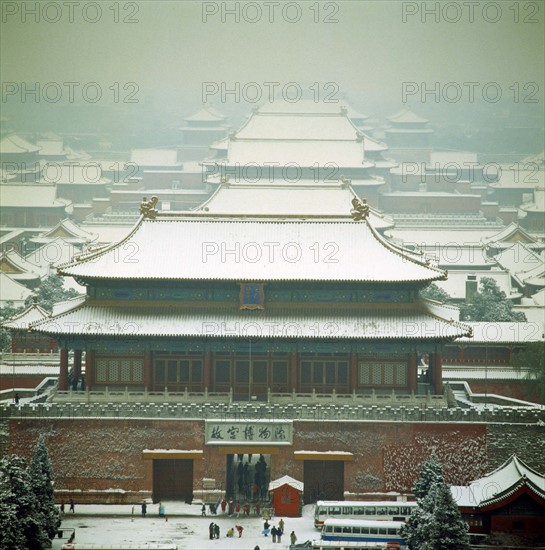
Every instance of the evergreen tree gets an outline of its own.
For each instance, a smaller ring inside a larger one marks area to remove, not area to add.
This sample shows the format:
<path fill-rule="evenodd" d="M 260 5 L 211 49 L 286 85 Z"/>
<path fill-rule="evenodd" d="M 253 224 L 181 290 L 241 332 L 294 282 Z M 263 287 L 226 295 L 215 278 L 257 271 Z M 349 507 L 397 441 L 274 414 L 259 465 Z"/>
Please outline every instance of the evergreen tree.
<path fill-rule="evenodd" d="M 494 278 L 483 277 L 480 283 L 479 290 L 474 294 L 471 304 L 460 304 L 460 320 L 464 321 L 485 322 L 505 322 L 510 321 L 521 322 L 526 321 L 526 317 L 524 313 L 513 311 L 511 301 L 508 300 L 505 293 L 498 286 Z"/>
<path fill-rule="evenodd" d="M 452 496 L 449 486 L 443 480 L 442 467 L 433 451 L 429 460 L 423 464 L 420 476 L 415 485 L 413 491 L 417 498 L 418 506 L 401 530 L 401 534 L 410 550 L 470 550 L 466 525 Z"/>
<path fill-rule="evenodd" d="M 55 275 L 51 275 L 41 281 L 38 291 L 37 303 L 47 311 L 51 312 L 54 304 L 61 301 L 78 296 L 79 294 L 76 290 L 72 289 L 64 290 L 62 277 Z M 32 304 L 34 299 L 31 295 L 25 302 L 27 307 Z"/>
<path fill-rule="evenodd" d="M 34 449 L 31 463 L 29 469 L 31 487 L 37 499 L 38 505 L 38 511 L 41 515 L 43 525 L 50 539 L 54 537 L 61 523 L 60 512 L 55 505 L 53 487 L 53 472 L 44 436 L 40 435 Z"/>
<path fill-rule="evenodd" d="M 435 283 L 431 283 L 431 284 L 421 291 L 420 292 L 420 296 L 429 299 L 444 303 L 451 303 L 452 299 L 448 293 L 439 287 Z"/>
<path fill-rule="evenodd" d="M 423 464 L 419 479 L 416 482 L 413 488 L 413 492 L 417 500 L 422 499 L 427 495 L 434 484 L 443 480 L 443 474 L 442 465 L 440 464 L 434 451 L 433 450 L 430 459 Z"/>
<path fill-rule="evenodd" d="M 470 550 L 467 524 L 463 520 L 457 505 L 452 496 L 450 487 L 442 481 L 434 484 L 423 501 L 423 507 L 426 512 L 426 520 L 422 524 L 421 534 L 423 541 L 421 550 Z"/>
<path fill-rule="evenodd" d="M 0 517 L 0 538 L 2 550 L 44 550 L 51 547 L 51 542 L 42 522 L 42 517 L 38 510 L 37 500 L 31 488 L 30 478 L 24 458 L 14 455 L 0 459 L 0 509 L 3 513 Z"/>

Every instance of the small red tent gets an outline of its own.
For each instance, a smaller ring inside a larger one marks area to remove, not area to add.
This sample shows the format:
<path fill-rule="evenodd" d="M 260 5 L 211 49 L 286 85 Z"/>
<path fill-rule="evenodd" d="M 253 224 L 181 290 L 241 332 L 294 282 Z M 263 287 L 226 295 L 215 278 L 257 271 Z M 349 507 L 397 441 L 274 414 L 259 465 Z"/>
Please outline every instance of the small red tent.
<path fill-rule="evenodd" d="M 302 513 L 302 496 L 304 489 L 304 483 L 294 479 L 286 475 L 269 483 L 269 492 L 271 493 L 275 516 L 279 517 L 283 516 L 290 517 L 301 517 Z"/>

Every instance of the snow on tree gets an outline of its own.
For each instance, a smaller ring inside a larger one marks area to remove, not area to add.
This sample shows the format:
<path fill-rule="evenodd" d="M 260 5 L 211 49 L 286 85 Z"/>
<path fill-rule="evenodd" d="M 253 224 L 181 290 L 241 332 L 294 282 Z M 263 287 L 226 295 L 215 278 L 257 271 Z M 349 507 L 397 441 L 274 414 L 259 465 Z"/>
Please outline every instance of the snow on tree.
<path fill-rule="evenodd" d="M 417 499 L 423 499 L 428 493 L 433 485 L 438 482 L 444 480 L 442 465 L 440 464 L 434 451 L 433 450 L 430 459 L 424 463 L 421 472 L 419 479 L 415 483 L 413 490 L 413 492 Z"/>
<path fill-rule="evenodd" d="M 430 459 L 424 463 L 419 478 L 416 482 L 413 491 L 417 498 L 418 506 L 401 530 L 401 534 L 410 550 L 469 550 L 468 528 L 462 518 L 458 508 L 453 498 L 449 487 L 444 481 L 441 464 L 438 460 L 436 455 L 433 451 Z"/>
<path fill-rule="evenodd" d="M 61 523 L 60 513 L 55 505 L 53 487 L 53 472 L 44 436 L 40 435 L 34 449 L 32 459 L 29 467 L 29 471 L 31 487 L 37 499 L 38 505 L 38 511 L 43 518 L 42 523 L 50 539 L 54 537 Z"/>
<path fill-rule="evenodd" d="M 0 516 L 0 547 L 4 550 L 43 550 L 51 547 L 51 542 L 42 522 L 43 516 L 39 513 L 37 499 L 32 490 L 30 479 L 25 460 L 18 456 L 12 455 L 0 459 L 0 508 L 2 512 Z"/>
<path fill-rule="evenodd" d="M 441 481 L 434 484 L 427 495 L 423 500 L 423 507 L 426 511 L 425 519 L 422 523 L 420 533 L 422 537 L 422 543 L 421 550 L 470 550 L 467 524 L 463 520 L 457 505 L 452 496 L 450 488 L 447 484 Z"/>

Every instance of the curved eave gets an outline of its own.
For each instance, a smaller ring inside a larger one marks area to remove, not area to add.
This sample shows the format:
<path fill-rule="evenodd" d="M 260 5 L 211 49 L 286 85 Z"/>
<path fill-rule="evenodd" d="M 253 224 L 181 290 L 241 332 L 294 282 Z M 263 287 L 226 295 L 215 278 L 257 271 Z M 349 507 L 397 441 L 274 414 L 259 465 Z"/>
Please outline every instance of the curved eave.
<path fill-rule="evenodd" d="M 523 478 L 514 485 L 508 489 L 490 499 L 483 501 L 479 504 L 479 511 L 491 511 L 500 507 L 514 500 L 523 494 L 535 495 L 545 506 L 545 491 L 535 486 L 531 481 L 526 478 Z"/>

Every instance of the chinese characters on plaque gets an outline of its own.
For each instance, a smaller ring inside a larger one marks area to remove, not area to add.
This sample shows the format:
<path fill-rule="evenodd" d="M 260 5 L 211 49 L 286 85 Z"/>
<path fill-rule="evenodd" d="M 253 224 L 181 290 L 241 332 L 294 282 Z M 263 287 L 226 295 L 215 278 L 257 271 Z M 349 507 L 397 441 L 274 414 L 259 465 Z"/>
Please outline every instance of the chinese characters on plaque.
<path fill-rule="evenodd" d="M 249 421 L 245 422 L 235 421 L 206 421 L 206 444 L 228 444 L 232 443 L 243 444 L 277 444 L 292 445 L 292 421 L 270 422 Z"/>

